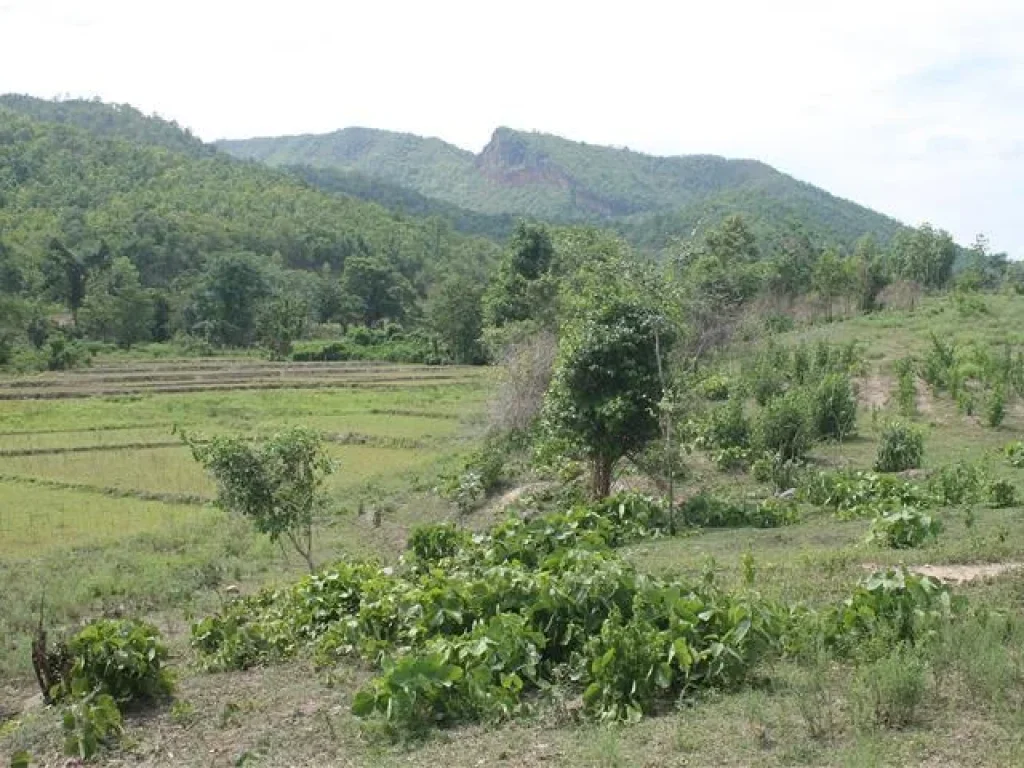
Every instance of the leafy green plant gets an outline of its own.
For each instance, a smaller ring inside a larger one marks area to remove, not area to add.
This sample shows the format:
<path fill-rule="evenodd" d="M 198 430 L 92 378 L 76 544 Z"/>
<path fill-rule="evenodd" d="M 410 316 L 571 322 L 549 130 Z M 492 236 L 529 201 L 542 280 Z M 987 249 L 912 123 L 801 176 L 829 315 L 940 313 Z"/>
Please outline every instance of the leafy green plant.
<path fill-rule="evenodd" d="M 885 472 L 898 472 L 920 467 L 923 458 L 924 446 L 924 437 L 922 431 L 901 422 L 890 422 L 883 430 L 874 466 L 876 471 Z"/>
<path fill-rule="evenodd" d="M 955 464 L 943 466 L 930 476 L 928 482 L 928 488 L 935 495 L 937 503 L 943 506 L 953 506 L 978 501 L 985 483 L 985 471 L 977 465 L 961 461 Z"/>
<path fill-rule="evenodd" d="M 912 357 L 904 357 L 897 361 L 895 368 L 897 379 L 896 396 L 895 398 L 899 412 L 904 418 L 914 418 L 917 413 L 914 361 Z"/>
<path fill-rule="evenodd" d="M 989 394 L 985 404 L 985 422 L 989 427 L 996 428 L 1000 426 L 1005 419 L 1006 411 L 1006 394 L 1004 385 L 1000 383 L 993 388 Z"/>
<path fill-rule="evenodd" d="M 901 506 L 926 507 L 935 502 L 932 494 L 919 486 L 894 476 L 862 471 L 834 471 L 808 475 L 805 482 L 801 484 L 798 495 L 803 500 L 814 505 L 832 508 L 839 517 L 846 519 L 875 516 Z"/>
<path fill-rule="evenodd" d="M 110 696 L 120 705 L 149 700 L 169 694 L 173 689 L 173 679 L 166 665 L 168 651 L 155 627 L 146 623 L 132 620 L 101 619 L 90 623 L 70 639 L 67 644 L 72 661 L 70 675 L 58 697 L 64 699 L 74 696 L 76 690 L 87 692 L 96 691 Z"/>
<path fill-rule="evenodd" d="M 794 460 L 784 460 L 779 453 L 766 453 L 751 463 L 751 473 L 755 480 L 764 483 L 771 483 L 776 490 L 785 491 L 795 487 L 799 484 L 799 479 L 804 468 L 804 463 Z"/>
<path fill-rule="evenodd" d="M 90 760 L 98 754 L 101 748 L 110 747 L 116 743 L 123 732 L 122 715 L 113 697 L 108 694 L 93 692 L 81 695 L 76 690 L 76 696 L 63 708 L 62 721 L 65 754 L 83 761 Z"/>
<path fill-rule="evenodd" d="M 783 461 L 799 460 L 803 458 L 812 445 L 813 431 L 808 411 L 806 399 L 800 391 L 792 391 L 766 405 L 759 414 L 756 425 L 755 443 L 760 451 L 778 454 Z"/>
<path fill-rule="evenodd" d="M 398 729 L 416 734 L 429 728 L 452 723 L 468 714 L 458 687 L 465 674 L 460 666 L 446 662 L 441 654 L 419 654 L 402 657 L 390 664 L 385 671 L 354 697 L 352 711 L 357 716 L 366 717 L 376 712 L 384 716 L 387 722 Z"/>
<path fill-rule="evenodd" d="M 470 545 L 471 537 L 469 533 L 450 523 L 422 526 L 415 528 L 409 538 L 407 547 L 418 561 L 429 563 L 436 563 L 441 560 L 453 557 L 464 547 Z"/>
<path fill-rule="evenodd" d="M 711 449 L 747 448 L 750 444 L 750 424 L 744 412 L 742 401 L 732 400 L 727 403 L 711 409 L 704 420 L 696 427 L 697 433 L 694 443 L 698 448 Z"/>
<path fill-rule="evenodd" d="M 821 438 L 843 440 L 856 432 L 857 404 L 855 392 L 848 376 L 844 374 L 830 374 L 825 376 L 814 390 L 811 401 L 811 417 L 816 434 Z"/>
<path fill-rule="evenodd" d="M 733 383 L 728 377 L 722 374 L 713 374 L 698 382 L 697 389 L 701 396 L 708 400 L 716 401 L 720 401 L 729 399 Z"/>
<path fill-rule="evenodd" d="M 1019 468 L 1024 468 L 1024 441 L 1016 441 L 1006 445 L 1003 450 L 1004 455 L 1007 461 L 1012 467 Z"/>
<path fill-rule="evenodd" d="M 941 523 L 927 514 L 912 508 L 904 508 L 878 516 L 872 523 L 869 535 L 869 541 L 896 549 L 915 548 L 936 537 L 941 532 Z"/>
<path fill-rule="evenodd" d="M 989 503 L 995 508 L 1006 508 L 1016 506 L 1017 502 L 1017 491 L 1016 487 L 1012 482 L 1002 479 L 998 479 L 991 482 L 987 487 L 986 491 Z"/>

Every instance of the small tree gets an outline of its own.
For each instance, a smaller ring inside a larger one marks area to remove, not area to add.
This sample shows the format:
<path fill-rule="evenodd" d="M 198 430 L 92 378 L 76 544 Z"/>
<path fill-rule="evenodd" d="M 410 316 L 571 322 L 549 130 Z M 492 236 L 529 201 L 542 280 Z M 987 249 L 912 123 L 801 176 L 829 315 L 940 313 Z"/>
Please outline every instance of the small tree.
<path fill-rule="evenodd" d="M 260 344 L 268 353 L 272 360 L 284 360 L 291 354 L 294 341 L 302 337 L 306 330 L 309 317 L 309 309 L 307 304 L 299 298 L 285 295 L 278 297 L 264 304 L 257 319 L 257 334 Z"/>
<path fill-rule="evenodd" d="M 617 461 L 640 450 L 659 433 L 659 404 L 663 396 L 658 357 L 669 349 L 672 338 L 667 331 L 658 331 L 664 320 L 637 298 L 613 297 L 602 303 L 600 298 L 564 329 L 553 380 L 544 403 L 544 421 L 550 433 L 574 448 L 592 464 L 592 492 L 597 499 L 609 495 L 612 471 Z"/>
<path fill-rule="evenodd" d="M 184 435 L 183 439 L 192 451 L 194 458 L 210 472 L 218 484 L 218 503 L 222 508 L 249 517 L 259 532 L 269 535 L 273 542 L 285 537 L 303 558 L 312 572 L 315 568 L 312 554 L 314 521 L 318 509 L 325 503 L 321 488 L 324 480 L 335 468 L 324 450 L 321 437 L 315 432 L 302 428 L 295 428 L 263 442 L 253 442 L 240 437 L 216 437 L 205 441 Z"/>

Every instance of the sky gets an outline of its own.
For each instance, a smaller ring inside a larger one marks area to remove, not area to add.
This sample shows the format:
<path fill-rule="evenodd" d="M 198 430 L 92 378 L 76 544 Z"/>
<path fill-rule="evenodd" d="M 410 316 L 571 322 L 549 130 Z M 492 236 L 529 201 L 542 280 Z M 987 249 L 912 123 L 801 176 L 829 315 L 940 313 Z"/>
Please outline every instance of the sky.
<path fill-rule="evenodd" d="M 703 1 L 518 0 L 502 3 L 443 0 L 288 0 L 0 0 L 0 91 L 46 96 L 100 97 L 176 120 L 207 140 L 332 131 L 352 124 L 435 136 L 478 152 L 499 124 L 657 154 L 709 153 L 759 159 L 804 180 L 915 225 L 926 221 L 948 230 L 965 245 L 984 232 L 994 248 L 1024 258 L 1024 218 L 1017 209 L 1024 192 L 1024 2 L 1020 0 Z"/>

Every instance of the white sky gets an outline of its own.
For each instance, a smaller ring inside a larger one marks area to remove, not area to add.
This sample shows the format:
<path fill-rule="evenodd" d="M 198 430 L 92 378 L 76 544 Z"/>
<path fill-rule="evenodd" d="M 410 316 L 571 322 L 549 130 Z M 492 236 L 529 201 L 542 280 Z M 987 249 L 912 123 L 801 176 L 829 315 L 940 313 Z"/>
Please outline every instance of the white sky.
<path fill-rule="evenodd" d="M 968 244 L 979 231 L 988 234 L 994 247 L 1024 258 L 1024 219 L 1015 209 L 1024 192 L 1024 7 L 1022 0 L 818 0 L 630 2 L 391 0 L 266 2 L 223 0 L 0 0 L 0 92 L 84 96 L 131 104 L 187 125 L 204 139 L 328 131 L 354 124 L 433 135 L 478 152 L 498 124 L 661 154 L 709 153 L 761 159 L 786 172 L 913 224 L 931 220 Z"/>

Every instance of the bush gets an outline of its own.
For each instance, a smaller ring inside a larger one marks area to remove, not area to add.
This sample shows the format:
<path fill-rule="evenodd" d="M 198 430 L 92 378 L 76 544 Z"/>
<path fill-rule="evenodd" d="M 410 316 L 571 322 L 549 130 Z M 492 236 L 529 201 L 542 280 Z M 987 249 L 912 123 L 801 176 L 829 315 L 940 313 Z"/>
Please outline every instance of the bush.
<path fill-rule="evenodd" d="M 847 519 L 878 515 L 891 511 L 895 507 L 910 506 L 919 507 L 931 505 L 935 498 L 924 489 L 899 477 L 860 471 L 839 471 L 835 472 L 821 472 L 810 477 L 801 485 L 799 495 L 802 500 L 815 505 L 830 507 L 841 517 Z"/>
<path fill-rule="evenodd" d="M 796 487 L 799 483 L 799 479 L 804 465 L 798 461 L 790 460 L 783 460 L 779 453 L 768 453 L 754 461 L 751 466 L 751 473 L 755 480 L 764 483 L 771 483 L 776 490 L 783 491 Z"/>
<path fill-rule="evenodd" d="M 86 762 L 95 756 L 102 747 L 113 747 L 123 733 L 122 715 L 113 697 L 108 694 L 99 694 L 94 692 L 77 698 L 65 707 L 62 716 L 62 726 L 64 738 L 64 751 L 66 755 Z"/>
<path fill-rule="evenodd" d="M 726 376 L 721 374 L 712 374 L 700 382 L 697 387 L 698 391 L 705 399 L 715 401 L 723 401 L 730 397 L 732 386 L 730 379 Z"/>
<path fill-rule="evenodd" d="M 744 412 L 743 404 L 738 400 L 732 400 L 727 403 L 711 409 L 705 420 L 698 428 L 699 433 L 695 441 L 697 447 L 709 449 L 747 448 L 750 444 L 750 424 Z"/>
<path fill-rule="evenodd" d="M 1020 441 L 1016 441 L 1005 446 L 1003 451 L 1008 463 L 1015 468 L 1024 468 L 1024 442 Z"/>
<path fill-rule="evenodd" d="M 995 480 L 988 485 L 987 492 L 988 500 L 993 508 L 1006 508 L 1015 506 L 1017 503 L 1017 494 L 1015 485 L 1009 481 L 1005 480 Z"/>
<path fill-rule="evenodd" d="M 884 428 L 874 466 L 876 471 L 885 472 L 899 472 L 920 467 L 923 459 L 924 445 L 923 433 L 918 429 L 900 422 L 892 422 Z"/>
<path fill-rule="evenodd" d="M 928 486 L 930 491 L 934 494 L 938 503 L 944 506 L 954 506 L 977 501 L 981 495 L 985 479 L 984 472 L 976 465 L 961 461 L 953 465 L 943 466 L 929 478 Z"/>
<path fill-rule="evenodd" d="M 1002 424 L 1006 414 L 1006 399 L 1005 388 L 1000 384 L 995 387 L 989 394 L 988 398 L 985 405 L 985 419 L 986 423 L 989 427 L 996 428 Z"/>
<path fill-rule="evenodd" d="M 900 414 L 906 418 L 913 418 L 917 412 L 915 375 L 913 358 L 907 356 L 897 361 L 895 368 L 897 377 L 896 400 Z"/>
<path fill-rule="evenodd" d="M 150 700 L 170 693 L 173 688 L 173 679 L 164 665 L 168 657 L 168 650 L 161 640 L 158 630 L 149 624 L 132 620 L 103 620 L 91 622 L 67 643 L 72 660 L 69 683 L 61 693 L 65 698 L 80 689 L 89 692 L 95 691 L 111 696 L 119 704 Z"/>
<path fill-rule="evenodd" d="M 758 417 L 756 428 L 756 444 L 759 450 L 780 455 L 781 461 L 792 461 L 802 459 L 812 445 L 812 430 L 806 400 L 800 392 L 794 391 L 772 401 L 764 407 Z"/>
<path fill-rule="evenodd" d="M 848 376 L 844 374 L 828 374 L 815 389 L 812 401 L 812 418 L 816 434 L 820 437 L 842 440 L 856 432 L 857 402 L 853 387 Z"/>
<path fill-rule="evenodd" d="M 914 508 L 905 508 L 901 510 L 881 515 L 873 521 L 869 535 L 870 542 L 896 549 L 915 548 L 936 537 L 941 530 L 941 522 Z"/>

